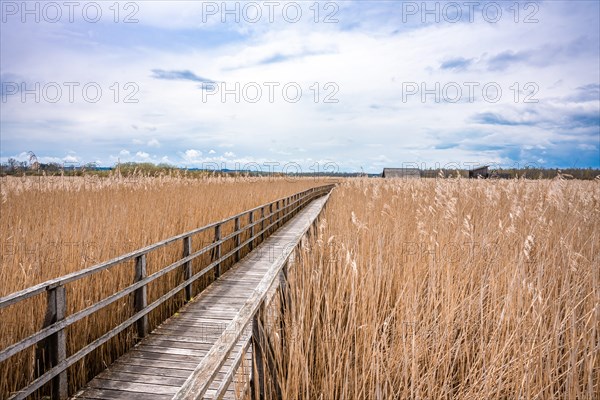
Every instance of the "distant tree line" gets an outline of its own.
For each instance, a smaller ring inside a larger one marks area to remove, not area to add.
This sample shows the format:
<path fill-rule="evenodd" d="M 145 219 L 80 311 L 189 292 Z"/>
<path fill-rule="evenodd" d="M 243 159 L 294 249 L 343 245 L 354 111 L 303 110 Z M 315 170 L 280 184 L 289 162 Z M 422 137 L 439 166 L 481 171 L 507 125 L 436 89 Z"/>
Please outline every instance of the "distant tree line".
<path fill-rule="evenodd" d="M 311 177 L 317 176 L 342 178 L 351 177 L 380 177 L 382 174 L 368 174 L 361 172 L 314 172 L 287 174 L 276 172 L 265 172 L 249 170 L 230 170 L 226 169 L 214 170 L 191 168 L 182 168 L 164 163 L 159 164 L 127 162 L 118 164 L 112 167 L 101 167 L 94 163 L 81 164 L 75 163 L 61 163 L 54 162 L 46 163 L 19 161 L 13 158 L 9 158 L 6 163 L 0 163 L 0 176 L 15 175 L 19 176 L 28 175 L 56 175 L 79 176 L 86 174 L 92 174 L 102 176 L 108 176 L 112 174 L 119 174 L 123 176 L 139 175 L 150 176 L 157 176 L 163 174 L 181 174 L 192 177 L 211 176 L 278 176 Z M 600 177 L 600 169 L 594 168 L 571 168 L 559 169 L 533 168 L 529 167 L 520 169 L 490 169 L 490 176 L 511 179 L 517 178 L 540 179 L 552 179 L 560 175 L 568 179 L 574 179 L 591 180 Z M 460 176 L 468 179 L 469 171 L 465 169 L 430 169 L 421 171 L 421 178 L 455 177 Z"/>

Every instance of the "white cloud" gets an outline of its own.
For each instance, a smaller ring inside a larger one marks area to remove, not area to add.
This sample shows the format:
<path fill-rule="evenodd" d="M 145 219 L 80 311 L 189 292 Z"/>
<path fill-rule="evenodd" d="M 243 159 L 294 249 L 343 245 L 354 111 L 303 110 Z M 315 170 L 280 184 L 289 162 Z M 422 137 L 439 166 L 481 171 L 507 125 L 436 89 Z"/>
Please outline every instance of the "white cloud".
<path fill-rule="evenodd" d="M 581 143 L 576 147 L 582 150 L 595 150 L 598 148 L 594 145 L 585 143 Z"/>
<path fill-rule="evenodd" d="M 122 149 L 119 153 L 120 156 L 129 156 L 130 154 L 130 152 L 128 150 L 124 149 Z"/>
<path fill-rule="evenodd" d="M 228 158 L 232 158 L 236 157 L 235 153 L 231 152 L 226 152 L 225 151 L 224 156 Z"/>
<path fill-rule="evenodd" d="M 79 163 L 80 161 L 80 159 L 76 156 L 70 155 L 66 155 L 62 160 L 67 163 Z"/>
<path fill-rule="evenodd" d="M 149 141 L 148 141 L 147 145 L 150 147 L 154 147 L 157 148 L 161 146 L 160 142 L 156 139 L 154 138 Z"/>
<path fill-rule="evenodd" d="M 201 161 L 200 158 L 202 156 L 202 152 L 198 150 L 194 149 L 187 149 L 184 154 L 182 158 L 186 161 L 191 163 L 195 163 Z"/>
<path fill-rule="evenodd" d="M 135 154 L 136 158 L 143 160 L 148 160 L 150 157 L 151 156 L 147 153 L 142 151 L 139 151 Z"/>
<path fill-rule="evenodd" d="M 216 151 L 215 151 L 211 149 L 208 153 L 208 154 L 212 154 L 210 155 L 215 154 L 216 154 Z"/>

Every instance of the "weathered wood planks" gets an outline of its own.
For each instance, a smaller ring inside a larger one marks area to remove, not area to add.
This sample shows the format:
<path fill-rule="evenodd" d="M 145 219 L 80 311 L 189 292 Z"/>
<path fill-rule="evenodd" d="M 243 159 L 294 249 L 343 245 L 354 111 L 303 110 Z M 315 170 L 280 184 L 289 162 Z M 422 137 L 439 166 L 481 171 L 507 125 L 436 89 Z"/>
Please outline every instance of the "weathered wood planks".
<path fill-rule="evenodd" d="M 328 196 L 314 200 L 232 268 L 226 272 L 194 299 L 142 340 L 138 345 L 90 382 L 75 398 L 82 399 L 154 399 L 188 398 L 235 398 L 236 389 L 247 390 L 250 377 L 252 319 L 274 285 L 279 285 L 279 274 L 293 250 L 320 212 Z M 239 368 L 242 361 L 246 368 Z"/>

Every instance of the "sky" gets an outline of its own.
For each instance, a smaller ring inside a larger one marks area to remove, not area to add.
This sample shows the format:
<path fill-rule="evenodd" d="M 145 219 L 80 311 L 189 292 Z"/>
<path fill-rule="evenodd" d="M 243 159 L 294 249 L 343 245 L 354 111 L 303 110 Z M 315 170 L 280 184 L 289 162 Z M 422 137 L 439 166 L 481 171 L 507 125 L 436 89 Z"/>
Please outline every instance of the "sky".
<path fill-rule="evenodd" d="M 28 159 L 27 152 L 32 150 L 40 161 L 74 165 L 114 166 L 118 162 L 168 163 L 182 167 L 299 171 L 381 172 L 383 167 L 464 168 L 486 164 L 502 167 L 600 168 L 600 1 L 447 2 L 371 1 L 286 1 L 256 2 L 166 1 L 28 2 L 0 0 L 1 17 L 0 54 L 0 161 Z"/>

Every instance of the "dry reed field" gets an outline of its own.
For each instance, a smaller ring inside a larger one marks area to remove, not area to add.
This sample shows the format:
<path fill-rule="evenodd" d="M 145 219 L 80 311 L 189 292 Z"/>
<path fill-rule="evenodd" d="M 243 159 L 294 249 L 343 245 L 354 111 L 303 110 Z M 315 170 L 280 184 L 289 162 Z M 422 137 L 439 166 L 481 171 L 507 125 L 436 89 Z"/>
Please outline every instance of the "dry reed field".
<path fill-rule="evenodd" d="M 0 297 L 33 285 L 84 268 L 288 195 L 322 184 L 317 179 L 235 178 L 220 177 L 192 179 L 179 175 L 156 177 L 56 177 L 1 178 L 0 221 Z M 67 316 L 78 311 L 131 284 L 133 279 L 133 262 L 126 263 L 67 285 Z M 45 296 L 38 296 L 0 310 L 0 348 L 4 348 L 38 330 L 43 323 L 46 304 Z M 75 324 L 67 330 L 68 356 L 132 315 L 132 299 L 124 298 Z M 69 374 L 71 394 L 135 343 L 135 330 L 131 327 L 70 368 Z M 35 378 L 34 346 L 0 364 L 0 398 L 4 398 Z M 148 257 L 148 274 L 155 272 L 182 256 L 180 243 L 165 247 Z M 148 300 L 153 301 L 181 281 L 180 271 L 173 271 L 149 285 Z M 182 295 L 155 309 L 149 316 L 151 327 L 155 327 L 163 320 L 174 313 L 185 301 Z M 211 242 L 214 238 L 208 233 L 193 240 L 192 247 L 198 249 Z M 193 264 L 195 274 L 208 260 L 200 256 Z M 212 275 L 194 284 L 197 291 L 209 283 Z M 233 230 L 233 226 L 224 226 L 224 235 Z"/>
<path fill-rule="evenodd" d="M 348 180 L 335 189 L 314 237 L 302 249 L 298 263 L 289 271 L 290 305 L 285 314 L 284 339 L 281 343 L 277 324 L 266 324 L 277 360 L 271 373 L 276 375 L 285 399 L 600 399 L 600 181 L 467 180 L 454 178 L 421 180 Z"/>

